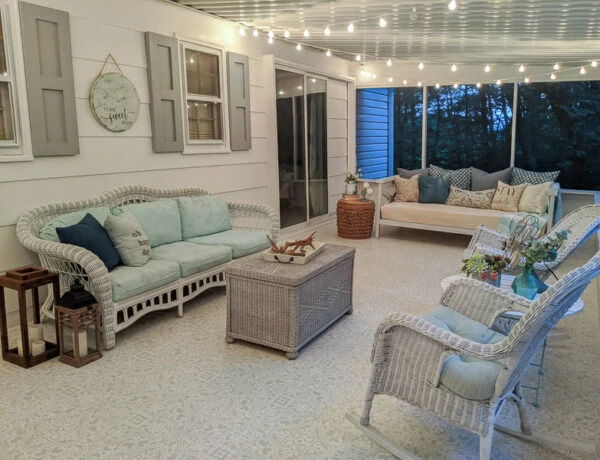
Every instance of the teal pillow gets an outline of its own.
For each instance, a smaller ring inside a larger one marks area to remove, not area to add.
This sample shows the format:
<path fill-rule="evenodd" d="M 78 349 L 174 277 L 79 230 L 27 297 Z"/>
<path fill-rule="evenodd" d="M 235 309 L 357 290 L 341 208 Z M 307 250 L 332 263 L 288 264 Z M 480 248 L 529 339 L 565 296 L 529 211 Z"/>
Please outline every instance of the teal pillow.
<path fill-rule="evenodd" d="M 184 240 L 200 236 L 208 235 L 232 229 L 229 214 L 227 202 L 220 198 L 210 195 L 201 195 L 203 196 L 181 197 L 177 199 L 181 216 L 182 234 Z"/>
<path fill-rule="evenodd" d="M 54 242 L 60 242 L 59 238 L 56 231 L 56 227 L 66 227 L 74 225 L 80 222 L 87 214 L 91 214 L 100 224 L 103 224 L 106 218 L 110 215 L 110 211 L 108 207 L 98 207 L 69 213 L 56 217 L 47 223 L 40 229 L 39 236 L 42 239 Z"/>
<path fill-rule="evenodd" d="M 449 194 L 450 179 L 448 175 L 441 177 L 429 177 L 419 176 L 418 180 L 419 184 L 419 203 L 430 203 L 445 204 Z"/>
<path fill-rule="evenodd" d="M 164 244 L 180 241 L 182 240 L 181 227 L 181 223 L 178 206 L 176 200 L 160 200 L 156 201 L 126 205 L 113 210 L 113 214 L 118 215 L 121 209 L 130 211 L 138 220 L 147 236 L 151 247 L 155 247 Z"/>
<path fill-rule="evenodd" d="M 140 223 L 132 213 L 126 210 L 120 209 L 116 209 L 112 212 L 116 214 L 108 216 L 104 223 L 104 227 L 112 242 L 119 254 L 124 265 L 137 267 L 142 266 L 150 259 L 151 250 L 148 238 L 143 229 Z"/>
<path fill-rule="evenodd" d="M 108 235 L 102 226 L 89 212 L 81 221 L 74 225 L 66 227 L 57 227 L 56 231 L 62 243 L 70 244 L 82 247 L 97 255 L 105 265 L 109 271 L 116 267 L 120 262 L 119 254 L 113 245 Z"/>

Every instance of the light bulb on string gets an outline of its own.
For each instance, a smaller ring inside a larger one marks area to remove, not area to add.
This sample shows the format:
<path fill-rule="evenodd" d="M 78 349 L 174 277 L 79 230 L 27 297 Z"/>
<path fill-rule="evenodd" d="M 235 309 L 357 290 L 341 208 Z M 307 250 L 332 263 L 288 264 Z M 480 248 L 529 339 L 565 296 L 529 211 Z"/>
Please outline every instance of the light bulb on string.
<path fill-rule="evenodd" d="M 351 33 L 354 32 L 354 25 L 355 24 L 351 23 L 347 26 L 347 31 Z"/>
<path fill-rule="evenodd" d="M 309 29 L 305 29 L 303 33 L 303 36 L 306 38 L 308 38 L 310 35 L 309 31 L 307 30 Z"/>
<path fill-rule="evenodd" d="M 596 68 L 598 65 L 597 61 L 594 59 L 592 60 L 591 61 L 591 67 Z"/>
<path fill-rule="evenodd" d="M 477 82 L 476 85 L 477 88 L 481 88 L 482 85 L 481 82 Z"/>
<path fill-rule="evenodd" d="M 488 73 L 491 71 L 491 68 L 489 64 L 486 64 L 485 68 L 484 66 L 484 70 L 487 74 Z"/>
<path fill-rule="evenodd" d="M 458 83 L 454 83 L 453 86 L 454 89 L 458 89 L 459 86 Z"/>
<path fill-rule="evenodd" d="M 422 82 L 420 81 L 418 81 L 417 84 L 418 87 L 422 87 Z"/>
<path fill-rule="evenodd" d="M 418 69 L 421 70 L 425 69 L 424 68 L 424 63 L 422 62 L 421 61 L 418 65 Z"/>
<path fill-rule="evenodd" d="M 241 26 L 238 30 L 239 35 L 242 36 L 246 36 L 246 30 L 242 27 Z"/>
<path fill-rule="evenodd" d="M 391 82 L 389 83 L 393 82 L 394 78 L 393 80 L 393 77 L 388 77 L 388 82 Z"/>
<path fill-rule="evenodd" d="M 451 0 L 448 4 L 448 9 L 452 11 L 453 11 L 457 8 L 457 4 L 456 0 Z"/>
<path fill-rule="evenodd" d="M 458 67 L 454 64 L 452 64 L 451 69 L 452 72 L 456 72 L 457 68 Z"/>
<path fill-rule="evenodd" d="M 530 83 L 531 80 L 530 77 L 526 77 L 525 76 L 524 81 L 526 84 Z"/>
<path fill-rule="evenodd" d="M 524 65 L 521 64 L 518 69 L 519 72 L 522 73 L 526 71 L 524 70 L 526 70 Z"/>
<path fill-rule="evenodd" d="M 361 56 L 362 55 L 358 54 L 355 56 L 355 60 L 358 62 L 362 61 L 361 60 Z"/>
<path fill-rule="evenodd" d="M 556 78 L 557 78 L 555 73 L 553 73 L 550 75 L 550 79 L 552 80 L 556 80 Z"/>
<path fill-rule="evenodd" d="M 437 81 L 435 84 L 435 88 L 438 89 L 440 88 L 440 85 Z"/>
<path fill-rule="evenodd" d="M 559 63 L 555 63 L 553 66 L 553 70 L 557 71 L 560 70 L 560 65 Z"/>
<path fill-rule="evenodd" d="M 290 33 L 288 29 L 287 28 L 284 32 L 284 34 L 283 34 L 285 38 L 289 38 L 290 37 Z"/>
<path fill-rule="evenodd" d="M 256 30 L 253 30 L 252 34 L 254 37 L 258 37 L 259 35 L 259 34 L 258 30 L 254 29 Z"/>
<path fill-rule="evenodd" d="M 274 32 L 271 30 L 269 30 L 268 35 L 269 38 L 273 38 L 274 36 Z"/>
<path fill-rule="evenodd" d="M 586 70 L 584 66 L 582 66 L 580 70 L 580 74 L 583 75 L 587 74 L 586 73 Z"/>
<path fill-rule="evenodd" d="M 301 43 L 298 43 L 296 47 L 296 50 L 300 51 L 302 50 L 302 46 Z"/>
<path fill-rule="evenodd" d="M 502 85 L 502 80 L 498 79 L 496 82 L 497 85 L 500 86 Z"/>
<path fill-rule="evenodd" d="M 268 37 L 268 40 L 267 40 L 269 44 L 273 44 L 274 40 L 273 37 Z"/>
<path fill-rule="evenodd" d="M 386 65 L 389 67 L 393 66 L 392 65 L 392 61 L 393 60 L 389 59 L 386 61 Z"/>
<path fill-rule="evenodd" d="M 328 49 L 325 54 L 326 54 L 327 57 L 331 57 L 332 54 L 330 50 Z"/>
<path fill-rule="evenodd" d="M 377 78 L 377 74 L 376 73 L 372 73 L 371 76 L 374 80 L 375 79 Z"/>
<path fill-rule="evenodd" d="M 386 27 L 387 23 L 387 22 L 384 18 L 380 18 L 379 21 L 379 26 L 382 28 Z"/>
<path fill-rule="evenodd" d="M 405 79 L 402 81 L 403 85 L 407 85 L 407 83 L 408 83 L 406 79 Z"/>
<path fill-rule="evenodd" d="M 324 35 L 326 36 L 330 36 L 331 32 L 330 28 L 327 26 L 324 30 Z"/>

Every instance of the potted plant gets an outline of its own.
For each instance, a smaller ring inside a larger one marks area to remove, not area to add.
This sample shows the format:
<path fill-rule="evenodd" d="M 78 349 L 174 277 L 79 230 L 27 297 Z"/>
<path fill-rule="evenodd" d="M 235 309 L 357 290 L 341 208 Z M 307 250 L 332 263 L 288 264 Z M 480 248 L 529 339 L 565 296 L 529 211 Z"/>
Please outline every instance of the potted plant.
<path fill-rule="evenodd" d="M 357 186 L 356 182 L 360 176 L 360 169 L 355 173 L 348 171 L 345 172 L 345 193 L 351 195 L 357 194 Z"/>
<path fill-rule="evenodd" d="M 534 263 L 549 262 L 556 260 L 558 248 L 567 240 L 569 231 L 567 229 L 554 233 L 554 237 L 548 236 L 545 241 L 539 240 L 528 240 L 521 244 L 521 260 L 520 265 L 524 266 L 522 273 L 516 277 L 512 284 L 512 288 L 515 293 L 532 300 L 538 292 L 543 292 L 547 287 L 537 276 L 534 269 Z"/>
<path fill-rule="evenodd" d="M 360 200 L 363 201 L 368 201 L 368 197 L 373 193 L 373 189 L 371 188 L 369 183 L 365 181 L 365 182 L 362 183 L 362 188 L 360 191 Z"/>
<path fill-rule="evenodd" d="M 510 260 L 500 255 L 495 255 L 483 254 L 479 252 L 475 252 L 472 256 L 462 261 L 463 263 L 461 271 L 466 273 L 467 276 L 493 285 L 499 288 L 501 279 L 501 270 L 507 266 Z"/>

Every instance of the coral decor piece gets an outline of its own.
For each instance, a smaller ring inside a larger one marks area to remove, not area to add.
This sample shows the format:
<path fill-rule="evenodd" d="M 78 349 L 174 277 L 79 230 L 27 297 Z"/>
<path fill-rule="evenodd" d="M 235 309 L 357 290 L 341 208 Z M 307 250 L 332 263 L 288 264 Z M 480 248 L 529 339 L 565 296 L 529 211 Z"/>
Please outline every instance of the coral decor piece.
<path fill-rule="evenodd" d="M 298 256 L 302 256 L 306 254 L 306 247 L 308 246 L 314 250 L 317 248 L 314 245 L 314 237 L 317 232 L 314 232 L 306 238 L 292 241 L 287 241 L 282 245 L 280 246 L 268 236 L 266 237 L 271 245 L 270 253 L 292 255 Z"/>

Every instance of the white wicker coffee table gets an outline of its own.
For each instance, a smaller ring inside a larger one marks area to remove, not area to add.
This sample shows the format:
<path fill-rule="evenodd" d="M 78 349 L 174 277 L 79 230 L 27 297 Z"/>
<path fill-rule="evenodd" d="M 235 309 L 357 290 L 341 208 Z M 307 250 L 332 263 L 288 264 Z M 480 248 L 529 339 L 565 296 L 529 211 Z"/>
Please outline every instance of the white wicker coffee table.
<path fill-rule="evenodd" d="M 305 265 L 286 264 L 265 261 L 260 253 L 231 263 L 226 269 L 227 303 L 227 321 L 226 340 L 231 343 L 238 339 L 285 351 L 287 359 L 295 359 L 300 349 L 344 315 L 352 312 L 352 298 L 353 272 L 355 248 L 338 245 L 326 244 L 319 253 Z"/>

